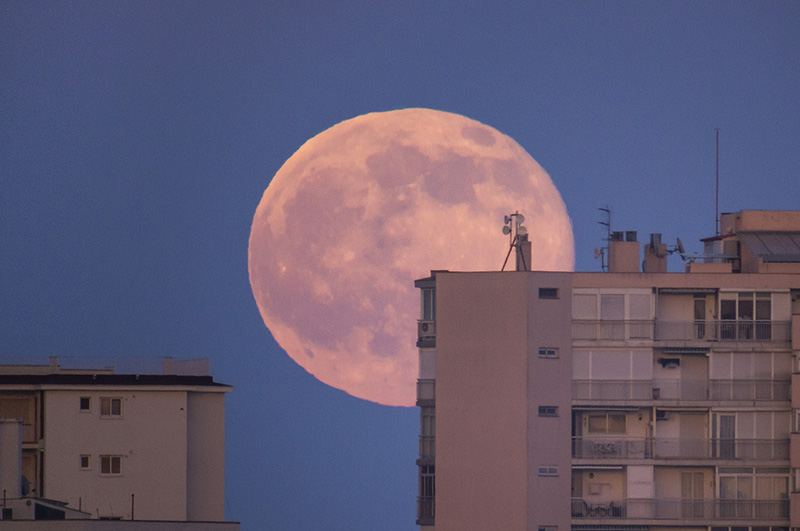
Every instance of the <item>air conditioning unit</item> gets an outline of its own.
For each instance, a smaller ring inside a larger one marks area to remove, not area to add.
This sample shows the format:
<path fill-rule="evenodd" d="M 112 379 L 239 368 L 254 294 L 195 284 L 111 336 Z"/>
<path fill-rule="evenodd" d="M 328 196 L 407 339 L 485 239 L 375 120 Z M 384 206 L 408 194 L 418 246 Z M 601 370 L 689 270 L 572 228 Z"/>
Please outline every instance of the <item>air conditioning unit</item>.
<path fill-rule="evenodd" d="M 430 321 L 427 320 L 423 321 L 418 321 L 418 338 L 431 338 L 435 337 L 435 321 Z"/>
<path fill-rule="evenodd" d="M 666 410 L 656 410 L 656 421 L 664 420 L 668 420 L 669 417 Z"/>

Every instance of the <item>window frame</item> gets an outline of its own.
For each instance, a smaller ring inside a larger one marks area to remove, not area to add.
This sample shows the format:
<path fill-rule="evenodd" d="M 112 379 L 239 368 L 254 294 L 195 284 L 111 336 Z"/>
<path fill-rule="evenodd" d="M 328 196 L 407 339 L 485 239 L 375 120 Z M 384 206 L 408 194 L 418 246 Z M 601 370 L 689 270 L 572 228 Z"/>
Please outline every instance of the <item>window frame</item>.
<path fill-rule="evenodd" d="M 557 465 L 538 465 L 538 475 L 544 477 L 557 477 L 559 474 L 559 470 Z"/>
<path fill-rule="evenodd" d="M 90 413 L 92 409 L 91 404 L 92 406 L 92 401 L 91 397 L 87 396 L 79 396 L 79 411 L 82 413 Z M 86 401 L 87 407 L 84 407 L 84 401 Z"/>
<path fill-rule="evenodd" d="M 550 359 L 554 359 L 559 357 L 559 353 L 558 348 L 550 347 L 540 347 L 538 350 L 538 356 L 541 358 Z"/>
<path fill-rule="evenodd" d="M 560 297 L 559 288 L 553 287 L 538 287 L 538 298 L 546 300 L 558 300 Z"/>
<path fill-rule="evenodd" d="M 100 417 L 108 419 L 111 418 L 122 418 L 122 403 L 123 399 L 120 397 L 100 397 Z M 118 404 L 117 412 L 115 413 L 114 404 Z M 108 406 L 106 409 L 106 402 Z"/>
<path fill-rule="evenodd" d="M 595 413 L 587 415 L 587 433 L 597 435 L 623 435 L 627 433 L 627 415 L 623 413 L 614 413 L 609 412 L 605 413 Z M 611 431 L 611 417 L 622 417 L 623 421 L 623 431 Z M 605 417 L 605 426 L 604 430 L 592 429 L 592 425 L 591 418 L 600 418 Z"/>
<path fill-rule="evenodd" d="M 538 406 L 538 416 L 543 417 L 550 418 L 559 416 L 558 411 L 558 406 L 547 405 L 545 406 Z"/>
<path fill-rule="evenodd" d="M 103 455 L 100 455 L 100 476 L 115 477 L 122 476 L 122 462 L 123 456 L 114 454 L 107 454 Z M 114 471 L 115 467 L 114 466 L 115 462 L 117 465 L 117 472 Z"/>
<path fill-rule="evenodd" d="M 79 467 L 81 471 L 88 471 L 92 469 L 91 464 L 91 455 L 89 454 L 81 454 L 79 457 Z M 86 460 L 86 464 L 84 466 L 84 459 Z"/>

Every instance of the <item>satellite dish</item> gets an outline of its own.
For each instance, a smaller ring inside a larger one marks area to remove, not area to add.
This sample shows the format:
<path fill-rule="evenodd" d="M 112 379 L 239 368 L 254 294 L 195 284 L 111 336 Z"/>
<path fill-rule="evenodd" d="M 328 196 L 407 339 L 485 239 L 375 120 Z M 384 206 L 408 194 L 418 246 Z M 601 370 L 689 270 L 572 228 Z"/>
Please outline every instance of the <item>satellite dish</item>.
<path fill-rule="evenodd" d="M 511 221 L 511 219 L 508 215 L 504 216 L 504 223 L 507 224 Z"/>
<path fill-rule="evenodd" d="M 677 238 L 677 249 L 680 255 L 683 256 L 685 253 L 685 248 L 680 238 Z"/>
<path fill-rule="evenodd" d="M 503 234 L 507 235 L 511 233 L 511 229 L 508 225 L 504 226 L 502 230 Z"/>
<path fill-rule="evenodd" d="M 520 225 L 517 231 L 518 235 L 526 235 L 527 233 L 527 229 L 523 226 Z"/>
<path fill-rule="evenodd" d="M 524 216 L 521 214 L 516 214 L 518 218 L 518 223 L 522 224 L 525 220 Z"/>
<path fill-rule="evenodd" d="M 602 250 L 600 248 L 596 247 L 594 250 L 594 257 L 595 259 L 599 258 L 602 254 Z"/>

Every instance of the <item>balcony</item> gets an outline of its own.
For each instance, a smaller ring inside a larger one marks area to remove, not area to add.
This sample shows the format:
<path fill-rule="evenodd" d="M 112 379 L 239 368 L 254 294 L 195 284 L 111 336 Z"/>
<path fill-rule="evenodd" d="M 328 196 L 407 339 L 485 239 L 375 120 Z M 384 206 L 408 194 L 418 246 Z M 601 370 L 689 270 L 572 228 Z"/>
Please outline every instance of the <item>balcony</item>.
<path fill-rule="evenodd" d="M 430 401 L 435 400 L 435 379 L 418 379 L 417 384 L 417 401 Z"/>
<path fill-rule="evenodd" d="M 762 341 L 785 342 L 790 340 L 791 334 L 791 325 L 790 321 L 748 320 L 709 320 L 707 321 L 655 321 L 655 339 L 659 341 L 678 340 L 742 341 Z"/>
<path fill-rule="evenodd" d="M 428 457 L 429 458 L 435 458 L 435 436 L 419 436 L 419 454 L 420 458 Z"/>
<path fill-rule="evenodd" d="M 573 320 L 572 333 L 573 340 L 587 340 L 592 341 L 603 340 L 616 341 L 639 340 L 674 341 L 755 341 L 786 342 L 791 339 L 791 321 L 719 320 L 693 321 L 627 320 Z"/>
<path fill-rule="evenodd" d="M 35 426 L 28 422 L 24 421 L 22 424 L 22 443 L 34 443 L 38 442 L 37 440 Z"/>
<path fill-rule="evenodd" d="M 433 525 L 435 520 L 435 498 L 432 496 L 419 496 L 417 499 L 417 525 Z"/>
<path fill-rule="evenodd" d="M 671 379 L 667 380 L 573 380 L 572 400 L 647 400 L 722 401 L 738 400 L 745 401 L 791 401 L 791 380 L 710 380 Z"/>
<path fill-rule="evenodd" d="M 572 333 L 573 340 L 653 340 L 653 329 L 654 321 L 650 320 L 573 320 Z"/>
<path fill-rule="evenodd" d="M 719 439 L 663 438 L 633 438 L 617 439 L 594 437 L 573 437 L 572 442 L 572 458 L 598 460 L 607 459 L 653 459 L 676 460 L 706 459 L 717 460 L 744 460 L 785 461 L 789 460 L 790 439 Z"/>
<path fill-rule="evenodd" d="M 591 500 L 580 498 L 572 498 L 572 518 L 603 519 L 647 519 L 670 520 L 686 519 L 697 520 L 727 519 L 744 520 L 789 520 L 789 500 L 723 499 L 625 499 L 598 503 Z"/>
<path fill-rule="evenodd" d="M 436 332 L 435 327 L 435 321 L 431 320 L 418 320 L 418 335 L 417 348 L 430 348 L 435 347 Z"/>

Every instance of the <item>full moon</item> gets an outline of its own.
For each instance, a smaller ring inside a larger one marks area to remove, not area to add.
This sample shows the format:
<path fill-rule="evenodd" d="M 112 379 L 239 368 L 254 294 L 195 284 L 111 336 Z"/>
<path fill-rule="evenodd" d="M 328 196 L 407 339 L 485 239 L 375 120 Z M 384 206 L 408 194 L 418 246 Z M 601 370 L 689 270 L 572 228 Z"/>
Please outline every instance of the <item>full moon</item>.
<path fill-rule="evenodd" d="M 532 270 L 571 271 L 574 264 L 573 234 L 564 202 L 546 172 L 514 140 L 490 127 L 460 115 L 426 109 L 407 109 L 363 115 L 340 123 L 311 138 L 286 161 L 268 185 L 255 212 L 249 243 L 249 277 L 260 314 L 275 339 L 293 360 L 322 382 L 360 398 L 386 405 L 414 406 L 418 364 L 416 322 L 420 315 L 420 296 L 412 281 L 429 276 L 431 270 L 499 271 L 509 250 L 509 237 L 502 233 L 504 216 L 518 211 L 523 214 L 532 245 Z"/>

